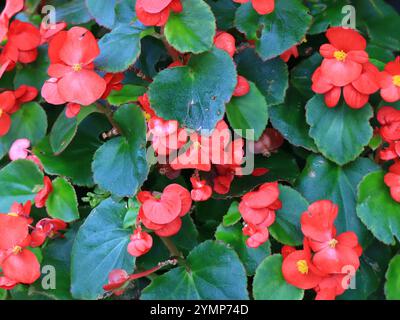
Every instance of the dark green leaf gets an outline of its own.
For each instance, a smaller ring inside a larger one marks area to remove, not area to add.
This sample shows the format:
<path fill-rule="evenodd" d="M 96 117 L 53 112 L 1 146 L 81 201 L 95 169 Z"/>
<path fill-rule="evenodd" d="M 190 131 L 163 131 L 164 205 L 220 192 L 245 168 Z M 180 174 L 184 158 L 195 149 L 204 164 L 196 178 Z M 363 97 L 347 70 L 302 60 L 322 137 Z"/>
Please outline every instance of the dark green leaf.
<path fill-rule="evenodd" d="M 247 286 L 247 279 L 245 270 L 234 250 L 221 243 L 210 241 L 206 241 L 201 244 L 190 253 L 186 260 L 187 268 L 183 267 L 176 268 L 154 279 L 150 285 L 144 289 L 142 294 L 141 299 L 146 300 L 244 300 L 248 299 Z M 226 272 L 226 266 L 229 266 L 229 272 Z"/>
<path fill-rule="evenodd" d="M 104 293 L 102 286 L 108 282 L 108 276 L 111 271 L 115 269 L 123 269 L 130 273 L 133 271 L 134 263 L 135 259 L 127 252 L 127 246 L 129 242 L 129 238 L 132 231 L 123 229 L 123 221 L 126 211 L 125 205 L 117 203 L 110 199 L 104 201 L 96 208 L 91 213 L 79 230 L 74 243 L 72 251 L 71 270 L 71 280 L 72 284 L 71 291 L 74 298 L 81 299 L 96 299 L 102 296 Z"/>
<path fill-rule="evenodd" d="M 343 165 L 356 159 L 368 144 L 374 133 L 369 121 L 373 114 L 372 108 L 369 104 L 362 108 L 357 110 L 349 107 L 343 102 L 334 108 L 328 108 L 325 104 L 323 95 L 317 95 L 309 101 L 306 106 L 306 116 L 307 122 L 311 127 L 309 134 L 314 140 L 320 152 L 328 159 L 340 165 Z"/>
<path fill-rule="evenodd" d="M 169 120 L 177 119 L 181 125 L 196 130 L 210 130 L 214 129 L 217 122 L 223 118 L 225 111 L 225 105 L 231 98 L 234 89 L 236 85 L 236 74 L 235 67 L 232 60 L 226 52 L 218 49 L 213 49 L 212 51 L 194 56 L 190 60 L 187 66 L 163 70 L 155 78 L 149 89 L 149 95 L 152 107 L 160 117 Z"/>

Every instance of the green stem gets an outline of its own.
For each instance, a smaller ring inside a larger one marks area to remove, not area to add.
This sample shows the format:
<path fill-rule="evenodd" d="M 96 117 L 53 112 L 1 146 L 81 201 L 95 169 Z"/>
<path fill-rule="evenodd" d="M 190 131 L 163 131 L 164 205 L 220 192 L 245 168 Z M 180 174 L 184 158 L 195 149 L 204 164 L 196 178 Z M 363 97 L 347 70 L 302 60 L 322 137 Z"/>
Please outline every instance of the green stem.
<path fill-rule="evenodd" d="M 110 108 L 101 104 L 102 103 L 96 103 L 96 106 L 99 111 L 105 115 L 113 127 L 120 133 L 122 133 L 122 131 L 118 124 L 114 121 L 113 114 L 113 113 Z"/>

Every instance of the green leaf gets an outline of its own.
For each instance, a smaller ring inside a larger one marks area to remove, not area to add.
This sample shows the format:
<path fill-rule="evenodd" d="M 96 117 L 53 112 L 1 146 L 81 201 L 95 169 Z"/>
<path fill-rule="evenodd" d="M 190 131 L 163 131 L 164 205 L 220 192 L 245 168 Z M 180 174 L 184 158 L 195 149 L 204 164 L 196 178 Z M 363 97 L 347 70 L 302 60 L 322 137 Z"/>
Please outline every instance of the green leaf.
<path fill-rule="evenodd" d="M 25 138 L 30 140 L 32 145 L 37 144 L 45 136 L 47 129 L 47 117 L 45 112 L 41 106 L 35 102 L 31 102 L 23 105 L 20 110 L 15 113 L 11 116 L 12 123 L 10 131 L 4 136 L 0 138 L 0 158 L 4 157 L 8 152 L 13 142 L 18 139 Z"/>
<path fill-rule="evenodd" d="M 288 70 L 287 66 L 282 59 L 278 58 L 266 61 L 263 61 L 256 53 L 253 49 L 246 49 L 235 57 L 238 73 L 254 83 L 255 83 L 258 88 L 264 96 L 268 105 L 274 105 L 283 103 L 285 98 L 285 94 L 288 87 Z"/>
<path fill-rule="evenodd" d="M 234 225 L 241 220 L 241 215 L 238 209 L 238 202 L 234 201 L 229 208 L 229 209 L 227 213 L 223 218 L 223 226 L 226 227 L 232 226 Z"/>
<path fill-rule="evenodd" d="M 246 269 L 248 277 L 254 275 L 256 270 L 258 266 L 267 256 L 271 254 L 270 242 L 263 243 L 260 247 L 256 248 L 250 248 L 246 245 L 246 241 L 247 237 L 243 235 L 242 228 L 241 224 L 237 224 L 230 227 L 225 227 L 222 225 L 219 226 L 214 237 L 218 240 L 225 242 L 235 250 Z"/>
<path fill-rule="evenodd" d="M 47 273 L 42 274 L 42 279 L 33 285 L 39 294 L 41 290 L 43 294 L 56 300 L 68 300 L 73 299 L 70 290 L 70 277 L 71 253 L 73 244 L 77 231 L 77 225 L 75 225 L 66 232 L 63 238 L 58 238 L 51 241 L 43 250 L 43 261 L 41 262 L 42 268 L 48 266 L 49 266 Z M 52 270 L 51 266 L 55 268 L 55 288 L 47 288 L 45 291 L 42 287 L 42 282 L 51 284 L 52 278 Z M 48 280 L 45 278 L 48 274 Z"/>
<path fill-rule="evenodd" d="M 259 266 L 256 271 L 253 283 L 253 295 L 256 300 L 302 300 L 304 293 L 304 291 L 293 286 L 287 283 L 283 277 L 282 272 L 282 257 L 279 253 L 266 258 Z"/>
<path fill-rule="evenodd" d="M 85 0 L 89 12 L 99 25 L 106 27 L 111 29 L 114 25 L 116 16 L 115 9 L 116 4 L 117 0 L 97 1 L 99 0 Z"/>
<path fill-rule="evenodd" d="M 301 95 L 307 99 L 311 99 L 314 95 L 314 93 L 311 88 L 312 86 L 312 76 L 314 72 L 321 63 L 322 62 L 322 58 L 317 52 L 310 57 L 303 60 L 291 70 L 291 83 L 297 90 Z"/>
<path fill-rule="evenodd" d="M 146 123 L 141 109 L 133 105 L 124 105 L 117 110 L 114 115 L 114 119 L 122 131 L 122 136 L 110 140 L 98 149 L 94 156 L 92 167 L 95 181 L 101 188 L 110 192 L 118 196 L 134 196 L 147 177 L 149 170 L 146 158 Z"/>
<path fill-rule="evenodd" d="M 47 47 L 38 47 L 38 57 L 33 63 L 27 64 L 22 65 L 24 66 L 17 67 L 17 69 L 14 80 L 14 84 L 15 88 L 25 85 L 33 86 L 40 91 L 44 83 L 48 78 L 47 70 L 49 66 L 49 60 L 47 51 Z"/>
<path fill-rule="evenodd" d="M 57 178 L 52 182 L 53 186 L 53 190 L 50 194 L 46 202 L 46 208 L 49 215 L 54 218 L 60 219 L 66 222 L 71 222 L 79 219 L 78 203 L 76 194 L 74 188 L 68 181 L 63 178 Z"/>
<path fill-rule="evenodd" d="M 146 300 L 244 300 L 248 299 L 247 286 L 247 279 L 245 270 L 234 250 L 219 242 L 206 241 L 195 248 L 189 255 L 186 261 L 187 267 L 178 267 L 154 279 L 150 285 L 143 290 L 141 299 Z M 226 266 L 229 266 L 229 272 L 226 272 Z"/>
<path fill-rule="evenodd" d="M 141 34 L 144 29 L 143 26 L 136 24 L 134 25 L 126 24 L 118 26 L 99 40 L 99 45 L 101 53 L 95 61 L 97 67 L 104 71 L 115 73 L 124 71 L 136 61 L 140 53 L 140 42 Z"/>
<path fill-rule="evenodd" d="M 356 159 L 368 144 L 373 135 L 373 130 L 369 122 L 370 119 L 373 115 L 372 107 L 368 104 L 361 109 L 356 110 L 349 107 L 342 101 L 339 105 L 334 108 L 328 108 L 325 104 L 323 95 L 317 95 L 309 101 L 306 106 L 306 116 L 307 122 L 311 127 L 309 134 L 314 140 L 320 152 L 328 159 L 340 165 L 343 165 Z"/>
<path fill-rule="evenodd" d="M 0 170 L 0 212 L 8 212 L 13 202 L 24 203 L 28 201 L 33 201 L 37 193 L 43 186 L 43 174 L 35 163 L 29 160 L 17 160 L 12 162 Z"/>
<path fill-rule="evenodd" d="M 255 85 L 250 82 L 250 92 L 244 96 L 240 97 L 232 97 L 231 101 L 227 104 L 227 108 L 226 110 L 229 122 L 233 129 L 238 129 L 237 133 L 246 138 L 246 130 L 254 129 L 254 140 L 258 140 L 260 138 L 266 127 L 268 122 L 268 107 L 264 97 Z"/>
<path fill-rule="evenodd" d="M 310 128 L 305 119 L 305 109 L 296 91 L 292 89 L 290 89 L 287 94 L 285 102 L 280 105 L 271 107 L 269 110 L 271 122 L 274 128 L 278 130 L 284 137 L 287 140 L 292 144 L 296 146 L 300 146 L 311 151 L 316 151 L 316 147 L 314 141 L 309 135 Z"/>
<path fill-rule="evenodd" d="M 311 203 L 316 201 L 325 199 L 330 200 L 339 206 L 339 213 L 335 223 L 338 233 L 349 231 L 354 231 L 358 236 L 360 242 L 364 247 L 370 241 L 370 235 L 364 226 L 358 218 L 356 212 L 356 199 L 357 187 L 364 176 L 371 172 L 375 171 L 379 168 L 371 159 L 361 158 L 343 167 L 338 166 L 322 157 L 315 155 L 311 155 L 307 160 L 306 166 L 297 182 L 297 188 L 304 197 Z"/>
<path fill-rule="evenodd" d="M 308 13 L 308 9 L 298 0 L 280 0 L 275 2 L 275 9 L 273 13 L 266 15 L 259 15 L 253 8 L 251 2 L 243 4 L 236 12 L 236 25 L 239 30 L 246 34 L 247 38 L 256 41 L 256 50 L 265 61 L 281 54 L 295 45 L 299 44 L 304 37 L 311 23 L 312 18 Z"/>
<path fill-rule="evenodd" d="M 64 0 L 53 0 L 46 4 L 54 5 L 57 10 L 56 18 L 58 22 L 63 21 L 73 25 L 86 23 L 91 20 L 91 17 L 86 6 L 84 1 L 80 0 L 71 0 L 67 2 Z"/>
<path fill-rule="evenodd" d="M 348 0 L 320 0 L 316 3 L 310 5 L 311 12 L 314 18 L 313 23 L 309 31 L 310 35 L 318 34 L 326 31 L 329 27 L 338 26 L 342 26 L 342 22 L 345 16 L 342 12 L 343 7 L 348 4 Z"/>
<path fill-rule="evenodd" d="M 214 16 L 209 6 L 202 0 L 186 0 L 182 2 L 183 8 L 182 12 L 178 13 L 171 13 L 164 30 L 167 41 L 177 50 L 180 52 L 191 52 L 197 54 L 210 50 L 212 46 L 216 28 L 216 24 Z"/>
<path fill-rule="evenodd" d="M 234 180 L 231 186 L 229 193 L 225 195 L 218 195 L 214 194 L 214 197 L 219 198 L 223 198 L 238 197 L 243 195 L 249 191 L 266 182 L 281 181 L 286 181 L 293 184 L 299 173 L 298 166 L 293 156 L 283 151 L 276 152 L 267 158 L 259 155 L 255 156 L 255 161 L 254 168 L 265 168 L 269 170 L 267 174 L 257 177 L 250 175 L 245 175 Z"/>
<path fill-rule="evenodd" d="M 357 215 L 377 239 L 389 245 L 395 244 L 395 238 L 400 239 L 400 220 L 399 216 L 400 210 L 400 204 L 392 199 L 389 188 L 384 184 L 384 172 L 381 171 L 371 173 L 364 178 L 359 185 L 357 205 Z"/>
<path fill-rule="evenodd" d="M 162 70 L 155 78 L 149 88 L 149 96 L 152 107 L 156 112 L 158 116 L 168 120 L 178 120 L 182 126 L 197 130 L 203 129 L 210 130 L 214 129 L 217 122 L 223 118 L 225 111 L 225 104 L 230 100 L 236 84 L 237 78 L 234 64 L 228 54 L 221 50 L 214 48 L 213 50 L 196 56 L 192 56 L 187 66 Z"/>
<path fill-rule="evenodd" d="M 135 102 L 137 101 L 138 97 L 142 95 L 146 92 L 146 88 L 141 86 L 131 85 L 127 84 L 129 85 L 124 85 L 124 86 L 121 90 L 117 91 L 112 91 L 110 95 L 107 97 L 107 101 L 112 105 L 116 106 L 120 106 L 124 104 Z"/>
<path fill-rule="evenodd" d="M 69 118 L 66 115 L 65 110 L 61 112 L 54 124 L 51 131 L 49 136 L 51 147 L 55 154 L 59 154 L 65 150 L 71 142 L 75 136 L 77 132 L 79 124 L 89 115 L 96 111 L 95 107 L 90 106 L 82 109 L 82 110 L 77 117 Z"/>
<path fill-rule="evenodd" d="M 107 199 L 91 212 L 89 216 L 79 230 L 73 246 L 71 259 L 71 291 L 74 298 L 92 300 L 101 297 L 104 293 L 102 286 L 108 282 L 108 276 L 111 271 L 115 269 L 123 269 L 130 273 L 133 271 L 135 259 L 127 252 L 127 246 L 130 240 L 129 238 L 132 231 L 123 229 L 123 221 L 126 211 L 125 205 L 117 203 L 110 199 Z"/>
<path fill-rule="evenodd" d="M 390 262 L 389 267 L 386 274 L 385 293 L 387 299 L 390 300 L 400 300 L 400 275 L 399 271 L 400 267 L 400 255 L 396 255 Z"/>
<path fill-rule="evenodd" d="M 190 215 L 186 215 L 186 216 L 182 218 L 182 225 L 181 229 L 177 235 L 170 237 L 180 251 L 181 249 L 185 254 L 189 253 L 192 249 L 198 245 L 198 238 L 199 234 L 195 225 Z"/>
<path fill-rule="evenodd" d="M 230 0 L 206 0 L 207 3 L 211 8 L 216 18 L 217 26 L 217 30 L 227 30 L 233 28 L 234 26 L 235 13 L 238 7 L 238 4 Z"/>
<path fill-rule="evenodd" d="M 301 214 L 307 211 L 309 205 L 308 203 L 299 192 L 287 186 L 279 185 L 280 194 L 279 198 L 283 205 L 281 209 L 276 212 L 276 219 L 273 225 L 269 229 L 272 236 L 278 241 L 286 245 L 297 246 L 302 245 L 304 237 L 301 230 L 300 221 Z"/>
<path fill-rule="evenodd" d="M 107 119 L 102 115 L 98 113 L 94 113 L 82 122 L 74 139 L 70 145 L 59 155 L 55 155 L 50 143 L 49 138 L 45 139 L 33 149 L 34 154 L 40 159 L 46 172 L 51 175 L 58 175 L 66 177 L 72 180 L 73 184 L 80 186 L 93 186 L 94 184 L 91 166 L 94 154 L 101 144 L 99 137 L 101 133 L 106 132 L 111 128 Z"/>

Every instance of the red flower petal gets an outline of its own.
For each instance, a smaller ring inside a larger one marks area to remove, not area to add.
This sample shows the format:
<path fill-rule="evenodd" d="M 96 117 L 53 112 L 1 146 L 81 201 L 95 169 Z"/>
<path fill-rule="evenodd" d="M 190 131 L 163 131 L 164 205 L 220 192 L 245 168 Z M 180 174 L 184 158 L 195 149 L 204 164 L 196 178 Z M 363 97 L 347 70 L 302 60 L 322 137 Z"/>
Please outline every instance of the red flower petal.
<path fill-rule="evenodd" d="M 2 266 L 4 274 L 7 278 L 11 279 L 20 283 L 26 284 L 30 284 L 36 281 L 40 276 L 40 266 L 38 261 L 35 255 L 31 251 L 24 249 L 23 251 L 17 254 L 11 254 L 8 258 L 4 260 Z"/>
<path fill-rule="evenodd" d="M 367 45 L 366 40 L 356 31 L 352 29 L 339 27 L 332 27 L 326 32 L 326 36 L 332 45 L 341 50 L 348 52 L 354 50 L 365 50 Z"/>
<path fill-rule="evenodd" d="M 275 0 L 252 0 L 252 4 L 257 13 L 261 15 L 269 14 L 273 12 L 275 8 Z"/>

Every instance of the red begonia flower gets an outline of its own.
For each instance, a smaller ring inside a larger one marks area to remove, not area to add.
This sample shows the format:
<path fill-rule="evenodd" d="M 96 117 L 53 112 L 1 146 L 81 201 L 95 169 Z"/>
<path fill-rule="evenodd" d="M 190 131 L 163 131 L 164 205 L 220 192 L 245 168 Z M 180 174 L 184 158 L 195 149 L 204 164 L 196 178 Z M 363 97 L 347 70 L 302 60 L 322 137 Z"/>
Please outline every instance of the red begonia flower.
<path fill-rule="evenodd" d="M 218 32 L 214 38 L 214 45 L 218 48 L 225 51 L 232 57 L 234 56 L 236 49 L 235 38 L 230 34 L 226 32 Z"/>
<path fill-rule="evenodd" d="M 284 62 L 288 62 L 293 55 L 294 58 L 298 58 L 299 57 L 299 53 L 298 50 L 297 45 L 295 45 L 289 49 L 282 54 L 281 53 L 280 57 Z"/>
<path fill-rule="evenodd" d="M 6 3 L 4 8 L 0 15 L 0 41 L 1 43 L 7 34 L 8 30 L 9 20 L 17 13 L 23 9 L 24 5 L 24 0 L 6 0 Z"/>
<path fill-rule="evenodd" d="M 95 72 L 93 62 L 100 53 L 99 47 L 95 38 L 91 32 L 84 28 L 80 27 L 74 27 L 67 31 L 62 31 L 55 36 L 50 42 L 49 47 L 50 66 L 48 72 L 51 78 L 45 84 L 42 89 L 42 95 L 46 101 L 52 104 L 61 104 L 69 102 L 87 106 L 100 99 L 106 89 L 106 81 Z"/>
<path fill-rule="evenodd" d="M 19 283 L 6 277 L 0 275 L 0 288 L 6 290 L 11 290 Z"/>
<path fill-rule="evenodd" d="M 159 155 L 169 155 L 173 151 L 175 151 L 184 146 L 187 140 L 187 135 L 186 130 L 179 128 L 179 123 L 175 120 L 165 120 L 161 118 L 157 117 L 152 117 L 148 122 L 149 133 L 151 136 L 151 140 L 153 148 L 157 153 Z"/>
<path fill-rule="evenodd" d="M 233 96 L 238 97 L 240 97 L 248 94 L 250 90 L 250 86 L 248 81 L 247 80 L 247 79 L 242 76 L 238 75 L 237 80 L 237 84 L 234 90 L 233 95 Z"/>
<path fill-rule="evenodd" d="M 272 128 L 267 128 L 262 135 L 259 140 L 254 143 L 254 153 L 257 154 L 263 154 L 264 156 L 268 156 L 272 153 L 277 151 L 282 145 L 284 143 L 284 139 L 282 135 L 276 130 Z"/>
<path fill-rule="evenodd" d="M 386 65 L 384 70 L 381 74 L 380 85 L 381 83 L 381 95 L 384 100 L 388 102 L 395 102 L 400 100 L 400 55 L 394 61 L 390 62 Z"/>
<path fill-rule="evenodd" d="M 296 251 L 296 248 L 291 246 L 285 245 L 281 248 L 281 254 L 283 258 L 284 259 L 292 253 Z"/>
<path fill-rule="evenodd" d="M 269 14 L 273 12 L 275 8 L 275 0 L 251 0 L 254 9 L 258 14 L 262 15 Z M 234 2 L 241 3 L 246 3 L 250 1 L 250 0 L 233 0 Z"/>
<path fill-rule="evenodd" d="M 263 176 L 263 175 L 267 174 L 270 170 L 266 168 L 255 168 L 252 173 L 252 176 L 257 177 Z"/>
<path fill-rule="evenodd" d="M 48 197 L 53 190 L 52 182 L 48 176 L 45 176 L 44 179 L 44 187 L 39 191 L 35 197 L 34 202 L 35 200 L 35 206 L 38 208 L 43 208 L 45 205 L 48 198 Z"/>
<path fill-rule="evenodd" d="M 47 24 L 43 22 L 42 22 L 40 26 L 41 44 L 40 42 L 41 45 L 45 43 L 50 42 L 52 38 L 67 27 L 67 23 L 63 22 L 58 23 L 54 24 Z"/>
<path fill-rule="evenodd" d="M 193 201 L 205 201 L 211 198 L 212 194 L 212 187 L 207 184 L 206 180 L 202 180 L 197 176 L 192 176 L 190 179 L 193 188 L 191 191 L 191 197 Z"/>
<path fill-rule="evenodd" d="M 388 142 L 392 142 L 400 139 L 400 110 L 387 106 L 385 106 L 378 110 L 377 119 L 381 126 L 380 133 L 383 139 Z"/>
<path fill-rule="evenodd" d="M 29 229 L 28 228 L 28 220 L 22 217 L 17 214 L 10 214 L 12 215 L 4 214 L 0 214 L 0 235 L 1 233 L 0 242 L 0 251 L 8 250 L 12 249 L 17 246 L 25 240 L 28 236 Z"/>
<path fill-rule="evenodd" d="M 77 116 L 80 113 L 81 109 L 81 105 L 76 103 L 67 103 L 66 110 L 66 112 L 65 113 L 67 118 L 73 118 Z"/>
<path fill-rule="evenodd" d="M 164 26 L 168 20 L 170 14 L 170 10 L 177 13 L 181 12 L 183 8 L 180 0 L 137 0 L 135 8 L 137 16 L 140 22 L 147 26 Z"/>
<path fill-rule="evenodd" d="M 159 236 L 160 237 L 170 237 L 176 235 L 180 230 L 182 225 L 182 221 L 181 218 L 178 217 L 178 218 L 167 224 L 163 225 L 163 227 L 159 229 L 155 230 L 155 234 Z"/>
<path fill-rule="evenodd" d="M 10 211 L 8 214 L 11 215 L 16 215 L 20 217 L 25 218 L 27 223 L 30 224 L 31 224 L 33 220 L 30 216 L 32 205 L 31 201 L 27 201 L 25 204 L 21 204 L 16 202 L 11 206 Z"/>
<path fill-rule="evenodd" d="M 400 163 L 399 161 L 392 165 L 389 169 L 389 173 L 385 174 L 384 180 L 385 184 L 390 188 L 390 192 L 393 199 L 398 202 L 400 203 Z"/>
<path fill-rule="evenodd" d="M 138 96 L 138 101 L 142 109 L 145 113 L 146 117 L 146 119 L 151 119 L 152 117 L 156 117 L 156 115 L 154 111 L 151 107 L 149 99 L 147 93 L 145 93 L 145 94 L 139 97 Z"/>
<path fill-rule="evenodd" d="M 123 86 L 122 82 L 124 79 L 124 74 L 122 73 L 108 73 L 104 76 L 104 80 L 105 80 L 107 85 L 106 89 L 101 98 L 106 99 L 113 90 L 118 91 L 122 90 Z"/>
<path fill-rule="evenodd" d="M 135 257 L 138 257 L 143 255 L 150 251 L 153 245 L 153 239 L 148 233 L 144 232 L 139 228 L 135 230 L 133 236 L 132 234 L 130 238 L 130 242 L 128 245 L 127 249 L 129 253 L 130 254 Z"/>
<path fill-rule="evenodd" d="M 110 272 L 108 278 L 108 284 L 103 286 L 104 291 L 113 291 L 114 294 L 118 296 L 119 295 L 123 294 L 124 290 L 120 289 L 130 280 L 129 274 L 124 270 L 120 269 L 115 269 Z"/>
<path fill-rule="evenodd" d="M 1 267 L 5 276 L 10 279 L 19 283 L 30 284 L 36 281 L 40 276 L 40 266 L 38 261 L 35 255 L 30 251 L 21 247 L 16 246 L 2 262 Z"/>
<path fill-rule="evenodd" d="M 366 40 L 356 31 L 352 29 L 347 29 L 340 27 L 334 27 L 327 30 L 326 35 L 330 43 L 330 44 L 321 45 L 320 52 L 324 59 L 321 65 L 321 74 L 331 82 L 333 86 L 341 87 L 345 86 L 358 79 L 362 71 L 362 64 L 368 62 L 368 55 L 365 50 L 366 48 Z"/>
<path fill-rule="evenodd" d="M 31 242 L 30 247 L 36 247 L 41 246 L 47 238 L 53 238 L 59 234 L 59 231 L 65 230 L 68 225 L 63 221 L 59 219 L 44 218 L 39 221 L 36 225 L 34 229 L 31 234 Z"/>
<path fill-rule="evenodd" d="M 343 294 L 348 287 L 348 283 L 345 283 L 349 275 L 340 274 L 336 274 L 338 275 L 333 274 L 321 280 L 321 281 L 315 289 L 317 293 L 315 300 L 335 300 L 336 296 Z"/>
<path fill-rule="evenodd" d="M 312 260 L 313 264 L 322 272 L 327 273 L 342 273 L 344 267 L 352 266 L 357 270 L 359 266 L 359 249 L 358 238 L 354 232 L 346 232 L 336 237 L 336 230 L 334 226 L 334 222 L 338 213 L 338 207 L 328 200 L 323 200 L 316 202 L 309 206 L 308 211 L 301 216 L 301 224 L 302 232 L 308 240 L 311 248 L 315 253 Z"/>
<path fill-rule="evenodd" d="M 7 134 L 11 126 L 11 120 L 10 115 L 14 107 L 16 102 L 15 95 L 10 91 L 6 91 L 2 93 L 0 93 L 0 136 L 3 136 Z"/>
<path fill-rule="evenodd" d="M 379 157 L 381 160 L 388 161 L 398 159 L 400 159 L 400 139 L 399 141 L 391 142 L 389 142 L 389 146 L 379 151 Z"/>
<path fill-rule="evenodd" d="M 248 236 L 250 237 L 246 239 L 246 245 L 251 248 L 257 248 L 264 243 L 268 241 L 269 237 L 269 232 L 267 228 L 268 227 L 260 227 L 249 224 L 248 224 L 242 229 L 244 236 Z"/>
<path fill-rule="evenodd" d="M 319 274 L 314 272 L 312 266 L 311 257 L 311 253 L 306 249 L 304 250 L 298 250 L 291 253 L 283 260 L 282 268 L 282 272 L 285 279 L 288 283 L 296 287 L 303 289 L 310 289 L 314 288 L 321 282 L 322 278 Z"/>

